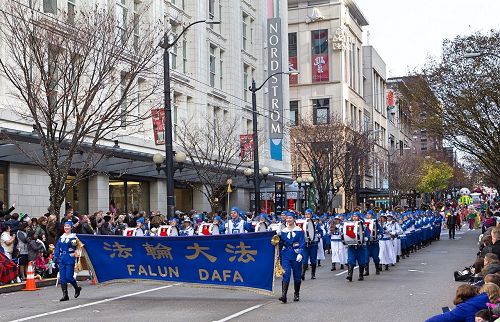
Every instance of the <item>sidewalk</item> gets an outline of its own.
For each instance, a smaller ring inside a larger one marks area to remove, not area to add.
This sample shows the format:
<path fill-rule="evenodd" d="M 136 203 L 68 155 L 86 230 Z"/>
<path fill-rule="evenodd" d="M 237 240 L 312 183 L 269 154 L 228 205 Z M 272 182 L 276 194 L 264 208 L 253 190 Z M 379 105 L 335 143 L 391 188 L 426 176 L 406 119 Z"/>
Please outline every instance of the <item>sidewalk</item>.
<path fill-rule="evenodd" d="M 20 291 L 24 288 L 26 283 L 24 282 L 23 282 L 21 283 L 6 284 L 1 286 L 0 287 L 0 294 L 15 292 Z M 39 288 L 43 287 L 54 286 L 56 283 L 57 278 L 48 278 L 46 279 L 40 280 L 36 280 L 36 286 Z M 83 271 L 78 273 L 77 277 L 77 281 L 83 281 L 90 280 L 90 275 L 88 271 Z"/>

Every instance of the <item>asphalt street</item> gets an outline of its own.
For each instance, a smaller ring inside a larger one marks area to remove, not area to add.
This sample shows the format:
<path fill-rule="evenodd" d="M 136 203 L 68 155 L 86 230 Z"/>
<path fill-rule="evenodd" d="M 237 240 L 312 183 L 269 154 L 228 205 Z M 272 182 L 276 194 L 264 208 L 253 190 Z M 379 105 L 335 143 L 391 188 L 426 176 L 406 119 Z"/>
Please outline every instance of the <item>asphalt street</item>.
<path fill-rule="evenodd" d="M 430 316 L 441 312 L 441 306 L 452 306 L 452 299 L 459 283 L 453 281 L 453 271 L 472 263 L 477 249 L 478 231 L 458 231 L 456 240 L 449 240 L 444 230 L 440 240 L 423 249 L 377 276 L 371 265 L 371 275 L 361 282 L 356 279 L 351 283 L 346 282 L 346 271 L 330 271 L 329 254 L 317 272 L 317 280 L 310 280 L 310 271 L 302 285 L 301 300 L 297 303 L 292 301 L 293 289 L 289 292 L 289 304 L 282 304 L 277 300 L 281 291 L 281 280 L 275 280 L 275 296 L 267 296 L 245 291 L 193 287 L 181 284 L 117 283 L 93 286 L 86 282 L 82 283 L 84 288 L 80 298 L 61 303 L 59 299 L 61 295 L 59 288 L 49 287 L 33 292 L 18 292 L 0 295 L 0 321 L 70 321 L 252 321 L 419 321 L 423 321 Z M 70 286 L 70 296 L 74 292 Z"/>

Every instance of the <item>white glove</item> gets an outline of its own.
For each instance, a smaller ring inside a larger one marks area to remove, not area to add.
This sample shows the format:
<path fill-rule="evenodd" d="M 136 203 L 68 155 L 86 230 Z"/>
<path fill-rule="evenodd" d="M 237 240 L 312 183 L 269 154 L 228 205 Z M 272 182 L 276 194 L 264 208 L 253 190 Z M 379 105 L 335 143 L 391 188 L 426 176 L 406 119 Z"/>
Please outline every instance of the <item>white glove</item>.
<path fill-rule="evenodd" d="M 303 258 L 304 257 L 300 254 L 298 254 L 296 260 L 297 262 L 301 262 Z"/>

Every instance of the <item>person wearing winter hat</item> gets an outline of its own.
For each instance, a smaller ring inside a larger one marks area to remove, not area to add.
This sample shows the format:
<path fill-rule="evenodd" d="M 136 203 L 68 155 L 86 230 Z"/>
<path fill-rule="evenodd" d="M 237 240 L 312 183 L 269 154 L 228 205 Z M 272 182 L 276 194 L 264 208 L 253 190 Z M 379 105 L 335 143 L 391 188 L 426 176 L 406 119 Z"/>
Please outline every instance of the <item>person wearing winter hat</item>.
<path fill-rule="evenodd" d="M 78 299 L 82 288 L 77 283 L 74 277 L 74 268 L 77 255 L 78 257 L 77 249 L 78 241 L 76 236 L 77 235 L 71 232 L 73 225 L 73 221 L 68 221 L 64 223 L 64 233 L 57 242 L 54 253 L 53 261 L 59 265 L 59 279 L 63 295 L 60 301 L 67 301 L 69 300 L 67 284 L 69 283 L 74 287 L 75 291 L 74 297 Z"/>

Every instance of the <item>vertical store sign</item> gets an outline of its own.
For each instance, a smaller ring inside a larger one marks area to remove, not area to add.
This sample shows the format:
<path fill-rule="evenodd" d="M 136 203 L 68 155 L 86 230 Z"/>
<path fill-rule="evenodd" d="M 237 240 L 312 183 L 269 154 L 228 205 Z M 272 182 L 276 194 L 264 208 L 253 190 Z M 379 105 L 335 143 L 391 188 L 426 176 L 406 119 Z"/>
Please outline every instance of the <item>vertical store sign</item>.
<path fill-rule="evenodd" d="M 280 181 L 275 183 L 275 190 L 274 211 L 276 215 L 281 215 L 282 211 L 284 210 L 285 202 L 285 187 L 284 182 Z"/>
<path fill-rule="evenodd" d="M 155 144 L 157 145 L 161 145 L 165 144 L 165 133 L 164 126 L 165 110 L 162 108 L 158 109 L 152 109 L 151 111 L 153 126 Z"/>
<path fill-rule="evenodd" d="M 271 158 L 275 160 L 282 160 L 283 124 L 283 93 L 282 74 L 271 77 L 268 84 L 269 88 L 269 108 L 270 146 Z M 268 42 L 268 75 L 283 71 L 282 42 L 282 36 L 281 19 L 279 16 L 280 0 L 268 0 L 267 40 Z"/>

